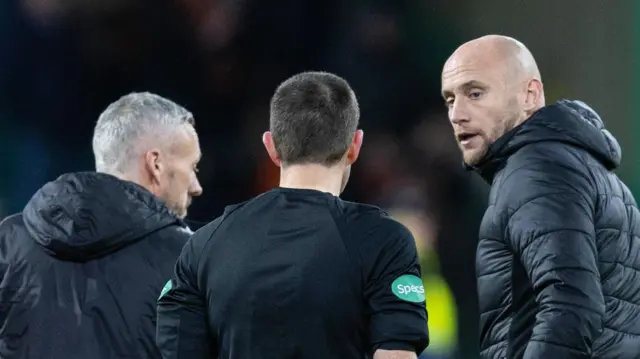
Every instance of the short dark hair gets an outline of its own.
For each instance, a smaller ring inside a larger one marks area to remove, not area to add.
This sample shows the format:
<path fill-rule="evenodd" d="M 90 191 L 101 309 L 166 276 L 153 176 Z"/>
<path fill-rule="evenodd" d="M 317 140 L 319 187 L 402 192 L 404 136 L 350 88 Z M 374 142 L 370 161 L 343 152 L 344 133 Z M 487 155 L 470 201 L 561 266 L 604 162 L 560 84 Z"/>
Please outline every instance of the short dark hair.
<path fill-rule="evenodd" d="M 360 111 L 356 96 L 346 80 L 333 74 L 324 72 L 305 72 L 292 76 L 280 85 L 271 99 L 270 114 L 270 128 L 277 152 L 283 165 L 308 164 L 319 164 L 330 166 L 339 162 L 348 150 L 359 123 Z"/>

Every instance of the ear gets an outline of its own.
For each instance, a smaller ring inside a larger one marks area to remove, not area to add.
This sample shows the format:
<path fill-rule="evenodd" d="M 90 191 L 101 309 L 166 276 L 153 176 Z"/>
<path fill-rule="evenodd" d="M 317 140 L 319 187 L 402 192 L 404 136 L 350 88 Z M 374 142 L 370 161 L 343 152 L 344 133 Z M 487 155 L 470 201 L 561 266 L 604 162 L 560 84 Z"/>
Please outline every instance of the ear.
<path fill-rule="evenodd" d="M 363 138 L 364 134 L 362 130 L 357 130 L 355 133 L 351 144 L 346 155 L 347 165 L 351 165 L 358 159 L 361 147 L 363 142 Z"/>
<path fill-rule="evenodd" d="M 276 150 L 272 135 L 270 131 L 266 131 L 263 135 L 262 137 L 262 141 L 270 158 L 275 165 L 279 167 L 281 167 L 281 162 L 278 154 Z"/>
<path fill-rule="evenodd" d="M 165 168 L 164 159 L 160 150 L 156 148 L 145 152 L 144 157 L 145 168 L 147 173 L 149 174 L 149 178 L 153 186 L 160 183 L 161 179 L 161 175 Z"/>
<path fill-rule="evenodd" d="M 528 82 L 526 89 L 527 93 L 525 101 L 525 111 L 530 115 L 541 107 L 544 103 L 544 98 L 543 85 L 541 81 L 534 78 Z"/>

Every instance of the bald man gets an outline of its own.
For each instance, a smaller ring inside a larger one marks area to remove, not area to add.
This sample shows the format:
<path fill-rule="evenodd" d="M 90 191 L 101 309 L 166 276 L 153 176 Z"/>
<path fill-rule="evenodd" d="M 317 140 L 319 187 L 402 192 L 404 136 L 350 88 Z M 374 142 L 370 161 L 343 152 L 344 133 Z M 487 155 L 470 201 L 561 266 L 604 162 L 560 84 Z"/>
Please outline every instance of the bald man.
<path fill-rule="evenodd" d="M 566 359 L 607 358 L 628 359 L 640 357 L 640 213 L 630 191 L 612 171 L 620 164 L 621 152 L 618 143 L 606 129 L 599 115 L 582 102 L 563 100 L 546 106 L 542 81 L 534 58 L 524 45 L 512 38 L 490 35 L 468 42 L 458 48 L 445 63 L 442 74 L 442 93 L 448 108 L 448 115 L 466 166 L 476 171 L 491 185 L 490 202 L 481 225 L 476 267 L 481 316 L 480 350 L 482 359 Z"/>

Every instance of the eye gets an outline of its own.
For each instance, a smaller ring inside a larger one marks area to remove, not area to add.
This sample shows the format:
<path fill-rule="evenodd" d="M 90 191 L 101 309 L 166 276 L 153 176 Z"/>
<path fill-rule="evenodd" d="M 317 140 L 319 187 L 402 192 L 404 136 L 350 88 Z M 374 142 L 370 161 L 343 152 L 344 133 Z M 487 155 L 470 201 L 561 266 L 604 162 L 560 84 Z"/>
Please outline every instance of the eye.
<path fill-rule="evenodd" d="M 478 90 L 474 90 L 469 93 L 469 98 L 474 99 L 474 100 L 477 99 L 481 98 L 481 97 L 483 94 L 483 92 Z"/>
<path fill-rule="evenodd" d="M 454 100 L 453 98 L 449 98 L 445 99 L 445 107 L 447 108 L 451 108 L 453 106 Z"/>

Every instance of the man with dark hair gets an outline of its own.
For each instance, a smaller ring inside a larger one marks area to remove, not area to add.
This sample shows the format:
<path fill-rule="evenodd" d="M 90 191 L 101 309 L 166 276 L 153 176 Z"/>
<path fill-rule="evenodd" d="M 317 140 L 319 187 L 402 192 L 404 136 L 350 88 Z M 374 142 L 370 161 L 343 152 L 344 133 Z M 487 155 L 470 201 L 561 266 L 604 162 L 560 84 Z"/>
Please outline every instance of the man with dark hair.
<path fill-rule="evenodd" d="M 203 192 L 195 172 L 201 153 L 193 117 L 189 111 L 169 100 L 150 93 L 133 93 L 122 97 L 107 107 L 96 124 L 93 139 L 96 171 L 64 174 L 37 191 L 21 213 L 9 217 L 0 223 L 0 359 L 58 359 L 119 358 L 155 359 L 161 356 L 155 344 L 155 302 L 191 232 L 183 220 L 192 198 Z"/>
<path fill-rule="evenodd" d="M 351 143 L 358 126 L 359 116 L 359 107 L 354 94 L 345 80 L 329 74 L 302 74 L 293 77 L 284 82 L 277 90 L 272 99 L 271 112 L 271 120 L 272 136 L 278 139 L 275 145 L 280 157 L 280 161 L 291 165 L 295 164 L 316 163 L 331 166 L 342 160 Z"/>
<path fill-rule="evenodd" d="M 191 358 L 252 359 L 268 358 L 291 359 L 414 358 L 428 345 L 427 318 L 424 293 L 414 239 L 407 229 L 376 207 L 342 201 L 339 196 L 346 186 L 351 166 L 357 159 L 363 139 L 363 130 L 358 130 L 359 110 L 355 95 L 345 80 L 329 73 L 307 72 L 292 77 L 280 85 L 272 98 L 270 130 L 263 135 L 263 142 L 272 161 L 281 168 L 280 186 L 241 204 L 228 207 L 224 214 L 194 234 L 186 246 L 177 263 L 174 277 L 168 282 L 158 303 L 157 343 L 165 359 Z"/>

